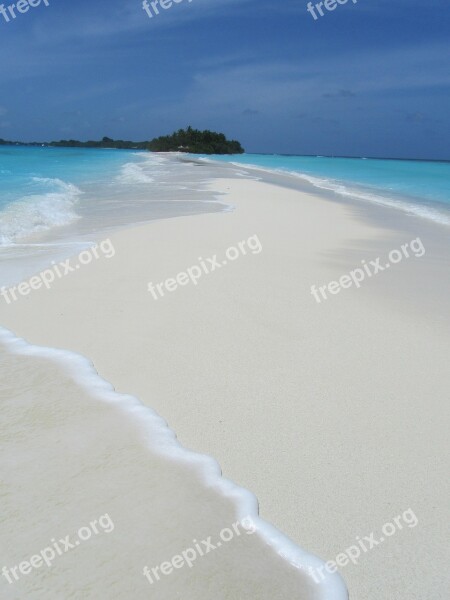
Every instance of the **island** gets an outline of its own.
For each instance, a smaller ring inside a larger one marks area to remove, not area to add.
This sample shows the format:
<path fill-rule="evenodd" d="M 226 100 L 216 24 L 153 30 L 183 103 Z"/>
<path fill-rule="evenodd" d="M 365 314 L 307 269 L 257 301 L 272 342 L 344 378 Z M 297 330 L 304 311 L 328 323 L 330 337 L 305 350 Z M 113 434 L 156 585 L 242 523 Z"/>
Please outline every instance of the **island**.
<path fill-rule="evenodd" d="M 181 129 L 171 135 L 158 137 L 149 142 L 149 150 L 157 152 L 179 151 L 200 154 L 243 154 L 244 150 L 239 142 L 235 140 L 228 141 L 224 134 L 214 132 L 207 130 L 202 131 L 189 127 L 185 130 Z"/>
<path fill-rule="evenodd" d="M 38 146 L 51 147 L 68 147 L 118 149 L 145 150 L 155 152 L 182 152 L 196 154 L 241 154 L 245 151 L 237 140 L 228 140 L 224 134 L 206 130 L 200 131 L 189 126 L 185 129 L 180 129 L 172 134 L 155 138 L 150 141 L 137 142 L 120 140 L 104 137 L 99 141 L 88 141 L 84 142 L 72 139 L 49 142 L 23 142 L 0 140 L 0 145 Z"/>

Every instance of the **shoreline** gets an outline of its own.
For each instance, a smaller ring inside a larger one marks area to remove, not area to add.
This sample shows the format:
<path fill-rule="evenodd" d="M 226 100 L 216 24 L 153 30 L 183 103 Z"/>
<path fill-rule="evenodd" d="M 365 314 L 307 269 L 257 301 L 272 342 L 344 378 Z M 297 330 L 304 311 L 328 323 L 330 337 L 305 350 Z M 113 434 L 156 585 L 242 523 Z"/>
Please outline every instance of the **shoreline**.
<path fill-rule="evenodd" d="M 165 418 L 183 446 L 217 459 L 226 478 L 255 493 L 261 504 L 261 515 L 303 548 L 328 560 L 350 545 L 355 536 L 367 533 L 410 507 L 429 530 L 438 515 L 426 510 L 426 498 L 411 473 L 423 472 L 435 487 L 439 479 L 429 472 L 430 457 L 420 456 L 403 434 L 397 440 L 394 434 L 404 418 L 408 434 L 419 433 L 425 389 L 418 372 L 423 363 L 434 373 L 433 386 L 437 398 L 446 391 L 445 358 L 448 348 L 442 325 L 447 325 L 445 267 L 450 251 L 437 227 L 411 220 L 400 230 L 383 225 L 382 210 L 365 209 L 263 182 L 230 177 L 210 181 L 210 193 L 228 198 L 236 210 L 156 221 L 114 232 L 111 236 L 117 253 L 114 259 L 61 280 L 51 291 L 36 291 L 32 301 L 0 308 L 2 324 L 36 345 L 67 348 L 92 359 L 97 370 L 118 392 L 131 394 Z M 331 281 L 354 266 L 362 258 L 373 258 L 417 236 L 423 237 L 427 252 L 421 261 L 404 261 L 398 268 L 371 280 L 361 289 L 348 291 L 316 307 L 308 289 L 313 283 Z M 247 255 L 194 285 L 176 290 L 156 302 L 147 291 L 148 280 L 164 281 L 204 258 L 219 253 L 256 234 L 263 245 L 260 256 Z M 396 579 L 390 569 L 389 556 L 378 554 L 367 571 L 355 566 L 342 570 L 353 595 L 376 599 L 374 584 L 382 579 L 386 596 L 396 594 Z M 392 538 L 403 559 L 395 566 L 407 577 L 413 543 L 425 545 L 436 560 L 438 542 L 433 546 L 422 528 Z M 428 422 L 424 434 L 431 448 L 439 446 L 441 424 Z M 413 598 L 431 590 L 440 598 L 439 582 L 424 576 Z M 436 291 L 429 300 L 415 286 L 418 277 Z M 427 347 L 439 348 L 436 364 L 427 364 Z M 58 325 L 51 330 L 37 315 L 52 315 Z M 405 465 L 401 472 L 390 458 L 392 453 Z M 402 490 L 392 489 L 396 477 L 404 481 Z M 358 365 L 356 375 L 344 370 L 350 364 Z M 372 431 L 362 435 L 370 414 Z M 377 222 L 367 218 L 371 212 L 379 212 Z M 344 524 L 333 517 L 333 510 L 343 517 Z M 365 477 L 367 488 L 359 486 L 359 477 Z M 405 314 L 402 301 L 411 299 Z M 388 411 L 391 422 L 385 423 L 384 411 Z M 195 348 L 195 365 L 189 360 Z M 361 515 L 361 501 L 368 510 Z M 359 402 L 367 396 L 363 411 Z M 405 409 L 420 417 L 418 422 Z M 383 426 L 392 435 L 384 437 Z M 361 456 L 351 456 L 356 447 Z"/>
<path fill-rule="evenodd" d="M 450 223 L 450 206 L 443 202 L 434 200 L 430 202 L 421 196 L 411 197 L 403 193 L 395 192 L 388 188 L 379 188 L 351 179 L 336 179 L 332 177 L 299 171 L 254 164 L 228 161 L 223 162 L 217 159 L 203 158 L 186 160 L 179 157 L 180 162 L 192 162 L 196 164 L 206 164 L 227 165 L 236 169 L 244 170 L 253 175 L 258 179 L 299 190 L 309 194 L 316 194 L 320 197 L 326 197 L 333 201 L 358 206 L 364 206 L 377 208 L 387 208 L 410 218 L 420 218 L 433 223 L 448 230 Z M 421 161 L 416 162 L 436 162 L 444 164 L 449 163 L 450 161 Z M 354 160 L 397 160 L 395 159 L 361 159 Z M 310 156 L 309 158 L 328 158 Z M 329 157 L 338 159 L 343 157 Z M 290 180 L 293 186 L 288 185 Z M 257 176 L 263 174 L 262 178 Z"/>
<path fill-rule="evenodd" d="M 133 568 L 147 556 L 134 550 L 134 544 L 144 531 L 151 532 L 156 520 L 177 521 L 177 528 L 170 533 L 173 538 L 168 546 L 162 536 L 168 532 L 162 529 L 160 539 L 150 544 L 139 538 L 139 545 L 147 544 L 146 553 L 156 556 L 167 554 L 189 536 L 190 528 L 197 538 L 201 529 L 209 533 L 222 524 L 237 518 L 233 526 L 234 535 L 229 537 L 230 528 L 224 527 L 221 532 L 221 542 L 226 544 L 240 534 L 238 525 L 248 535 L 255 535 L 250 546 L 243 546 L 236 557 L 226 557 L 209 567 L 203 577 L 219 579 L 217 593 L 223 585 L 236 587 L 237 592 L 244 592 L 239 579 L 242 575 L 229 579 L 227 575 L 234 571 L 239 572 L 243 562 L 256 571 L 268 570 L 273 578 L 270 587 L 259 589 L 257 578 L 255 582 L 247 581 L 246 585 L 254 586 L 258 597 L 284 599 L 286 593 L 293 594 L 300 591 L 312 600 L 344 600 L 348 598 L 344 583 L 339 577 L 330 573 L 319 578 L 314 574 L 323 569 L 323 562 L 294 543 L 281 532 L 259 516 L 257 499 L 250 491 L 238 486 L 223 476 L 219 464 L 212 457 L 194 452 L 183 447 L 165 421 L 149 407 L 142 404 L 137 398 L 116 392 L 110 383 L 101 378 L 88 358 L 69 351 L 30 345 L 2 327 L 0 331 L 0 347 L 8 348 L 8 356 L 27 361 L 34 360 L 48 364 L 50 372 L 57 373 L 56 380 L 60 385 L 65 379 L 65 393 L 84 396 L 95 405 L 75 406 L 77 411 L 84 410 L 84 417 L 100 412 L 117 431 L 123 426 L 122 438 L 130 428 L 135 439 L 132 443 L 143 457 L 136 452 L 133 459 L 141 477 L 173 477 L 171 470 L 177 472 L 177 492 L 186 503 L 184 512 L 190 512 L 190 504 L 184 496 L 189 493 L 195 497 L 199 513 L 187 515 L 198 528 L 193 530 L 190 520 L 183 523 L 178 513 L 149 515 L 144 510 L 141 515 L 146 521 L 135 535 L 128 549 L 136 562 L 128 565 Z M 25 576 L 21 566 L 8 569 L 5 564 L 2 574 L 10 584 L 23 583 L 22 592 L 31 598 L 41 598 L 17 575 L 17 568 Z M 23 535 L 23 529 L 28 527 L 37 538 L 37 524 L 42 529 L 41 519 L 36 523 L 29 519 L 28 526 L 16 522 L 12 537 L 10 529 L 2 529 L 2 537 L 13 543 L 18 531 Z M 85 518 L 92 513 L 92 506 L 113 505 L 117 516 L 118 503 L 114 495 L 102 494 L 91 499 Z M 188 580 L 183 583 L 174 582 L 197 597 L 208 598 L 204 593 L 209 587 L 200 582 L 192 586 Z M 51 508 L 40 506 L 41 512 L 48 512 L 48 518 L 52 518 L 52 512 L 58 512 L 54 496 L 46 497 L 47 493 L 36 495 L 40 502 L 49 503 Z M 96 593 L 107 593 L 110 598 L 122 597 L 124 590 L 117 589 L 113 576 L 109 574 L 108 586 L 114 585 L 114 591 L 98 589 Z M 144 574 L 151 585 L 159 583 L 164 570 L 160 572 L 145 567 Z M 59 449 L 67 455 L 63 473 L 57 475 L 61 479 L 72 470 L 73 456 L 64 448 Z M 126 589 L 132 588 L 135 593 L 143 593 L 146 587 L 136 580 L 126 581 Z M 90 480 L 77 482 L 83 495 L 88 489 L 92 495 L 96 487 Z M 188 552 L 182 554 L 188 565 L 204 556 L 200 550 L 193 555 Z M 160 590 L 162 598 L 171 598 L 171 585 Z M 29 548 L 29 541 L 20 539 L 19 552 Z M 31 426 L 23 420 L 34 434 L 41 435 L 35 421 Z M 72 567 L 78 570 L 90 568 L 81 560 Z M 58 435 L 65 437 L 67 426 L 60 422 Z M 54 479 L 56 466 L 50 462 L 47 466 Z M 103 437 L 102 443 L 116 443 L 118 439 Z M 137 497 L 142 504 L 146 492 L 142 489 Z M 97 574 L 103 570 L 104 560 L 96 565 Z M 168 499 L 162 494 L 157 502 L 165 504 Z M 122 520 L 127 507 L 119 505 Z M 116 526 L 107 512 L 108 518 L 113 532 Z M 164 466 L 155 471 L 155 459 Z M 217 572 L 223 572 L 226 580 L 220 581 Z M 67 580 L 56 581 L 56 585 L 67 585 Z M 46 559 L 44 550 L 41 554 L 48 566 L 52 566 Z M 72 407 L 66 416 L 73 420 Z M 90 456 L 91 467 L 95 465 L 95 458 Z M 10 517 L 13 522 L 17 520 L 17 513 Z M 111 551 L 107 548 L 103 548 L 106 557 Z M 130 478 L 130 485 L 138 483 L 135 479 Z M 125 527 L 132 527 L 134 523 L 128 522 Z M 58 556 L 52 551 L 52 561 Z M 209 546 L 217 550 L 221 544 L 215 546 Z M 70 477 L 78 477 L 75 471 Z M 30 401 L 31 409 L 37 410 Z M 111 562 L 115 558 L 113 553 L 110 557 Z M 222 534 L 228 531 L 226 539 Z M 113 457 L 118 453 L 113 449 Z M 212 513 L 206 518 L 204 513 Z M 99 443 L 96 452 L 101 448 Z"/>

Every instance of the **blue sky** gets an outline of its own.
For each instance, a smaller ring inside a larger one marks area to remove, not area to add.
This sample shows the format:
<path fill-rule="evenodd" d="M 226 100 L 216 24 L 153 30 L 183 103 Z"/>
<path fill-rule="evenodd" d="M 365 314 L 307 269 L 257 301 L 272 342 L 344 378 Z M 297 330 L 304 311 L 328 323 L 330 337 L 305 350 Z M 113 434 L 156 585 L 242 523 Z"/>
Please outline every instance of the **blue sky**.
<path fill-rule="evenodd" d="M 0 138 L 25 140 L 96 139 L 106 135 L 116 138 L 143 140 L 189 125 L 217 130 L 241 141 L 248 152 L 435 158 L 450 159 L 449 95 L 450 87 L 450 2 L 444 0 L 351 0 L 315 21 L 307 11 L 305 0 L 183 0 L 150 20 L 142 8 L 142 0 L 49 0 L 50 5 L 32 8 L 7 24 L 0 16 Z"/>

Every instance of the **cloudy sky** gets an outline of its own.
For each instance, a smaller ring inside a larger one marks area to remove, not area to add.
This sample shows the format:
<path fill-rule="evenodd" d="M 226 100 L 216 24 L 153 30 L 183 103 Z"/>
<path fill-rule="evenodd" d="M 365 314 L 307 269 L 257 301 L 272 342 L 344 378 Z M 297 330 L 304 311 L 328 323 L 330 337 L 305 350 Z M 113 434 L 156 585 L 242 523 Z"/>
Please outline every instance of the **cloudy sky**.
<path fill-rule="evenodd" d="M 49 0 L 50 5 L 33 8 L 8 23 L 0 16 L 0 138 L 31 141 L 67 138 L 97 139 L 105 135 L 117 138 L 143 140 L 189 125 L 217 130 L 241 141 L 248 152 L 432 158 L 450 158 L 449 96 L 450 86 L 450 51 L 449 41 L 450 3 L 446 0 L 360 0 L 340 6 L 316 20 L 306 11 L 306 0 L 184 0 L 150 19 L 142 8 L 142 0 Z"/>

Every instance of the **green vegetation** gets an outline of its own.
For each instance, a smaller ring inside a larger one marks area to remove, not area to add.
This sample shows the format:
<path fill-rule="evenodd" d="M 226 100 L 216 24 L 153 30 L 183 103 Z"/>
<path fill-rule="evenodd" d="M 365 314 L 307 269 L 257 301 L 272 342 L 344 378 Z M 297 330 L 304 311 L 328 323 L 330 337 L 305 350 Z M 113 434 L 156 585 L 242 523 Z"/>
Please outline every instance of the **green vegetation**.
<path fill-rule="evenodd" d="M 154 139 L 149 143 L 148 148 L 153 151 L 157 152 L 180 151 L 201 154 L 242 154 L 244 150 L 239 142 L 234 140 L 228 141 L 224 134 L 212 132 L 208 130 L 202 131 L 189 127 L 185 130 L 181 129 L 169 136 L 162 136 Z"/>
<path fill-rule="evenodd" d="M 170 152 L 177 151 L 198 154 L 242 154 L 244 150 L 239 142 L 234 140 L 228 141 L 224 134 L 206 130 L 202 131 L 189 127 L 185 130 L 181 129 L 169 136 L 162 136 L 149 141 L 138 142 L 118 140 L 114 140 L 106 136 L 100 141 L 91 141 L 83 142 L 75 140 L 63 140 L 47 143 L 35 142 L 27 143 L 6 141 L 0 138 L 0 145 L 45 146 L 60 147 L 105 148 L 149 150 L 155 152 Z"/>
<path fill-rule="evenodd" d="M 114 140 L 108 137 L 103 137 L 101 141 L 92 141 L 82 142 L 75 140 L 61 140 L 47 144 L 48 146 L 63 147 L 97 148 L 135 149 L 148 150 L 148 142 L 138 142 L 118 140 Z"/>

